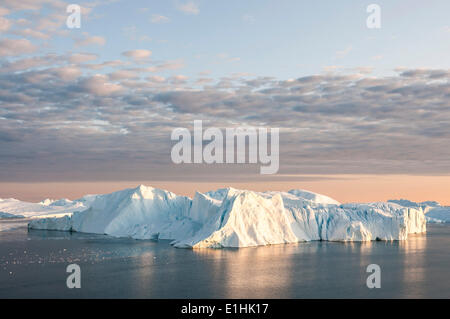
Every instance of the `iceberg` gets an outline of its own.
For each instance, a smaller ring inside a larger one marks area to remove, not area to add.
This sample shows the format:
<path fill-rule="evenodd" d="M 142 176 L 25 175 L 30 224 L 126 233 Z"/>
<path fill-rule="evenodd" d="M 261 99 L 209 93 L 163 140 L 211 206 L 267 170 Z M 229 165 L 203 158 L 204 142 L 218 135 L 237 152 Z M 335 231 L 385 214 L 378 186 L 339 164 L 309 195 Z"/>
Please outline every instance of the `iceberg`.
<path fill-rule="evenodd" d="M 337 241 L 406 240 L 409 233 L 421 233 L 426 231 L 426 223 L 424 211 L 421 207 L 407 207 L 394 203 L 383 202 L 362 204 L 352 203 L 343 205 L 329 197 L 302 190 L 292 190 L 288 192 L 258 192 L 229 188 L 203 193 L 198 193 L 192 198 L 177 195 L 171 192 L 141 185 L 139 187 L 91 197 L 87 209 L 61 217 L 48 217 L 30 220 L 29 229 L 41 229 L 71 231 L 112 235 L 116 237 L 128 237 L 138 239 L 170 239 L 175 247 L 184 248 L 207 248 L 246 247 L 300 242 L 316 240 Z"/>
<path fill-rule="evenodd" d="M 80 211 L 85 210 L 89 205 L 81 200 L 83 199 L 71 201 L 66 199 L 55 201 L 47 199 L 39 203 L 34 203 L 22 201 L 12 198 L 7 199 L 0 199 L 0 210 L 3 214 L 14 215 L 9 217 L 12 218 L 29 218 L 36 218 L 46 216 L 58 216 L 71 215 L 75 211 Z"/>
<path fill-rule="evenodd" d="M 441 206 L 438 202 L 432 201 L 419 202 L 419 203 L 407 200 L 401 199 L 399 200 L 390 200 L 387 202 L 396 203 L 405 207 L 409 207 L 420 208 L 424 211 L 425 216 L 428 223 L 450 223 L 450 206 Z"/>
<path fill-rule="evenodd" d="M 1 212 L 0 210 L 0 219 L 7 219 L 20 218 L 24 218 L 24 216 L 22 215 L 16 214 L 12 214 L 4 212 Z"/>

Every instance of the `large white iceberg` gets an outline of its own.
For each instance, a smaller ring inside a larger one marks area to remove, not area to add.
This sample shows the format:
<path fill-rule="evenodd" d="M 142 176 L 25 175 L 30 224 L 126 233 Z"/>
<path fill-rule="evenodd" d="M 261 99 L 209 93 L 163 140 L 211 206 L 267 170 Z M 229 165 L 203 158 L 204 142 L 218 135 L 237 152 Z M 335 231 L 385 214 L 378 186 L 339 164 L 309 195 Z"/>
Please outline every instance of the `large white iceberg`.
<path fill-rule="evenodd" d="M 393 203 L 343 204 L 325 196 L 306 191 L 294 190 L 287 192 L 256 192 L 230 188 L 204 193 L 196 193 L 193 199 L 166 191 L 142 185 L 136 188 L 95 196 L 87 210 L 75 212 L 70 216 L 35 219 L 29 223 L 29 228 L 71 231 L 105 234 L 118 237 L 129 237 L 139 239 L 171 239 L 176 247 L 206 248 L 241 247 L 288 243 L 316 240 L 341 241 L 406 240 L 409 233 L 421 233 L 426 231 L 426 223 L 423 209 L 419 207 L 406 207 Z"/>

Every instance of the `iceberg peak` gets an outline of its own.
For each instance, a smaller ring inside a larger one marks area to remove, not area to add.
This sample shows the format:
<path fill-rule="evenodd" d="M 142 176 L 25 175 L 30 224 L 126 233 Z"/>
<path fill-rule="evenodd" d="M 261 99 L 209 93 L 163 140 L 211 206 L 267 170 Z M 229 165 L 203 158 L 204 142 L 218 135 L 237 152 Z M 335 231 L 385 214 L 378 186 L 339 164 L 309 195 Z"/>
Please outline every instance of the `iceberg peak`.
<path fill-rule="evenodd" d="M 137 186 L 136 188 L 132 189 L 133 194 L 132 197 L 135 198 L 139 198 L 139 197 L 144 199 L 147 198 L 152 198 L 156 189 L 152 187 L 141 184 L 142 185 Z"/>

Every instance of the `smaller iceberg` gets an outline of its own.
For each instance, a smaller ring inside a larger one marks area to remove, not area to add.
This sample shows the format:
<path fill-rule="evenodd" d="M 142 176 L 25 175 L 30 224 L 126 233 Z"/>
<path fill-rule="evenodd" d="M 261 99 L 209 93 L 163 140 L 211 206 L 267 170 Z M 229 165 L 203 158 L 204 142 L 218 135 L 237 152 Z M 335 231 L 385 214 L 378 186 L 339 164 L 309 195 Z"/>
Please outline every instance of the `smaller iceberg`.
<path fill-rule="evenodd" d="M 396 203 L 402 206 L 407 207 L 419 208 L 423 210 L 428 223 L 450 223 L 450 206 L 441 206 L 438 202 L 432 201 L 419 202 L 419 203 L 406 200 L 402 199 L 400 200 L 390 200 L 387 202 Z"/>
<path fill-rule="evenodd" d="M 0 219 L 4 219 L 19 218 L 24 218 L 24 216 L 22 215 L 16 214 L 12 214 L 4 212 L 1 212 L 0 210 Z"/>

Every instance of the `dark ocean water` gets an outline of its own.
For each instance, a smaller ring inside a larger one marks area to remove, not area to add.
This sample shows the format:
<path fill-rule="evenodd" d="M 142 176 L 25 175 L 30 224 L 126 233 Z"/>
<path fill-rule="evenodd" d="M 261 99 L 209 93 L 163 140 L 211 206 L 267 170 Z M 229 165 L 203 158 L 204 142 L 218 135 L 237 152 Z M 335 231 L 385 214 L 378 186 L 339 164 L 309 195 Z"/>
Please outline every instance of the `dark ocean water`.
<path fill-rule="evenodd" d="M 0 223 L 13 223 L 16 228 L 0 232 L 0 298 L 450 298 L 450 225 L 428 225 L 428 233 L 420 235 L 411 235 L 407 241 L 399 242 L 343 243 L 323 242 L 314 242 L 251 248 L 216 250 L 212 249 L 192 250 L 172 248 L 167 240 L 159 242 L 111 238 L 106 236 L 52 231 L 27 230 L 25 222 L 9 221 L 0 221 Z M 81 267 L 81 289 L 69 289 L 66 285 L 66 266 L 74 262 Z M 370 264 L 378 264 L 381 268 L 381 289 L 369 289 L 366 284 L 367 274 L 366 267 Z"/>

